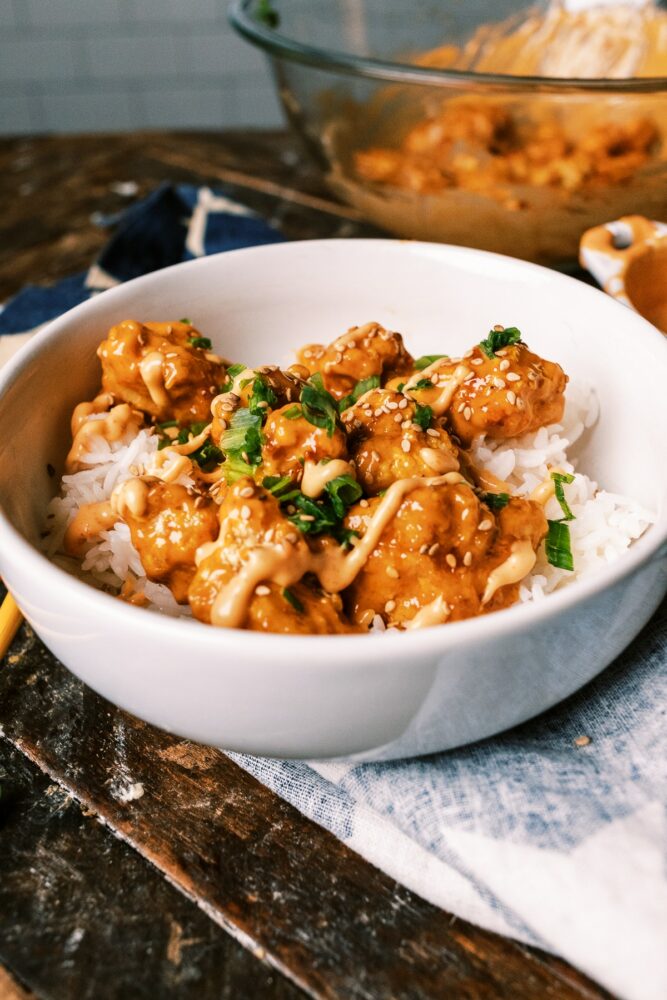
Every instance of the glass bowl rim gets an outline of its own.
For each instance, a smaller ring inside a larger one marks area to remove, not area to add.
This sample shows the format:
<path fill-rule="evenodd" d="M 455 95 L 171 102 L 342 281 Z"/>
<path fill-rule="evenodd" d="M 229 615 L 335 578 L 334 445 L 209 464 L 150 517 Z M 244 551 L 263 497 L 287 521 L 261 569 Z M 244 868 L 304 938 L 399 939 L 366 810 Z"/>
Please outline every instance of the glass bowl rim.
<path fill-rule="evenodd" d="M 667 76 L 617 79 L 611 78 L 569 78 L 480 73 L 472 71 L 441 70 L 388 60 L 357 56 L 341 51 L 303 44 L 257 21 L 249 10 L 256 0 L 232 0 L 228 15 L 231 24 L 240 35 L 272 56 L 334 72 L 406 84 L 419 84 L 432 87 L 455 88 L 468 83 L 489 90 L 538 90 L 543 93 L 581 92 L 630 93 L 659 93 L 667 90 Z"/>

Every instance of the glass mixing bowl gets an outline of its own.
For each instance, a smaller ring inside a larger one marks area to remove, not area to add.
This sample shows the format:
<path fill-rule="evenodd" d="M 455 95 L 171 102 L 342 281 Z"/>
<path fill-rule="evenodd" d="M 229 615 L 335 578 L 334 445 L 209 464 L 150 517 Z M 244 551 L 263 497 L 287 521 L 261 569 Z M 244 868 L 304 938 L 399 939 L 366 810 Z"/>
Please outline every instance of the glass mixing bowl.
<path fill-rule="evenodd" d="M 229 13 L 234 28 L 267 54 L 287 117 L 321 167 L 328 186 L 367 219 L 398 236 L 472 246 L 549 264 L 573 263 L 583 230 L 619 216 L 638 213 L 654 219 L 667 217 L 667 76 L 663 75 L 667 52 L 659 52 L 661 23 L 654 23 L 653 54 L 646 58 L 646 39 L 633 52 L 628 33 L 642 13 L 629 7 L 592 35 L 571 21 L 561 22 L 545 1 L 529 6 L 507 0 L 453 0 L 437 3 L 424 0 L 235 0 Z M 589 78 L 591 65 L 611 65 L 610 75 L 634 70 L 640 48 L 644 53 L 641 78 Z M 525 22 L 536 28 L 527 47 Z M 500 64 L 513 72 L 487 72 Z M 553 75 L 524 75 L 536 68 Z M 667 13 L 654 9 L 654 17 L 667 19 Z"/>

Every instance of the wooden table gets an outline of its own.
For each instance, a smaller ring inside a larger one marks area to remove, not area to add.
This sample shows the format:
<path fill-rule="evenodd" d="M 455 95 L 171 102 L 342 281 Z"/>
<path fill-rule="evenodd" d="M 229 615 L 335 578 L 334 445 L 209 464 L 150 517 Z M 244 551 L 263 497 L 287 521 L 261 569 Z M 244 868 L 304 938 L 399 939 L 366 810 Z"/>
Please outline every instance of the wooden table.
<path fill-rule="evenodd" d="M 425 902 L 377 870 L 254 780 L 218 751 L 181 741 L 142 723 L 103 700 L 70 675 L 24 625 L 0 668 L 0 963 L 0 1000 L 34 995 L 55 1000 L 134 998 L 327 998 L 554 998 L 595 1000 L 609 995 L 562 961 L 473 927 Z M 0 141 L 0 301 L 27 283 L 44 283 L 86 268 L 109 235 L 99 221 L 123 208 L 164 180 L 220 185 L 277 224 L 291 239 L 372 234 L 353 211 L 333 201 L 290 138 L 278 133 L 162 133 Z M 114 784 L 127 770 L 145 789 L 142 798 L 120 802 Z"/>

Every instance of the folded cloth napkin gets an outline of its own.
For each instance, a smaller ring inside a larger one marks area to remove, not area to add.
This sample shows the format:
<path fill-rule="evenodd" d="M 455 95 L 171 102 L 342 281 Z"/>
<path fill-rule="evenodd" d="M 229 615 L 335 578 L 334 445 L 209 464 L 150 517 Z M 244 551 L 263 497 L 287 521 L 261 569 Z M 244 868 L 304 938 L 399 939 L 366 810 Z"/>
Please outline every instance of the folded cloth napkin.
<path fill-rule="evenodd" d="M 428 900 L 472 922 L 561 955 L 619 995 L 635 1000 L 665 1000 L 667 993 L 667 603 L 622 657 L 584 690 L 545 715 L 510 732 L 469 747 L 420 759 L 378 764 L 278 761 L 230 753 L 237 763 L 385 872 Z M 116 233 L 91 271 L 47 289 L 27 289 L 8 304 L 0 317 L 0 334 L 29 330 L 110 284 L 194 256 L 283 238 L 245 208 L 206 188 L 165 187 L 131 209 L 121 220 Z"/>

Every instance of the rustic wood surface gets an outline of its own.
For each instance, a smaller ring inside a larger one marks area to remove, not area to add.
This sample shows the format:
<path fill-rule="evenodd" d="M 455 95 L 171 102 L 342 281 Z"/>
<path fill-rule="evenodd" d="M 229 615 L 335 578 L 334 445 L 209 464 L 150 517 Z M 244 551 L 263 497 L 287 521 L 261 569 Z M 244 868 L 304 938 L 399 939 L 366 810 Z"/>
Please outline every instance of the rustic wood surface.
<path fill-rule="evenodd" d="M 24 625 L 0 668 L 0 960 L 8 969 L 0 980 L 0 998 L 29 995 L 52 1000 L 125 997 L 246 997 L 443 998 L 601 998 L 609 995 L 564 962 L 470 926 L 425 902 L 378 871 L 251 778 L 220 752 L 175 739 L 119 711 L 72 677 Z M 26 284 L 56 279 L 86 267 L 109 235 L 98 220 L 121 210 L 131 202 L 120 185 L 135 182 L 137 198 L 165 180 L 220 184 L 296 238 L 371 234 L 351 210 L 332 202 L 289 138 L 271 133 L 161 134 L 0 142 L 1 194 L 0 299 Z M 141 783 L 142 797 L 124 802 L 120 782 Z"/>

